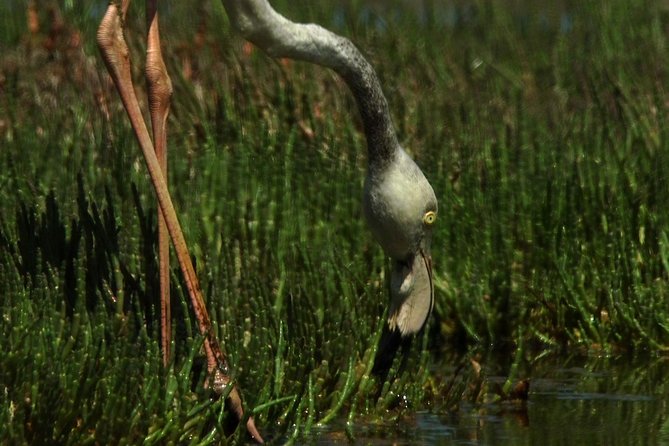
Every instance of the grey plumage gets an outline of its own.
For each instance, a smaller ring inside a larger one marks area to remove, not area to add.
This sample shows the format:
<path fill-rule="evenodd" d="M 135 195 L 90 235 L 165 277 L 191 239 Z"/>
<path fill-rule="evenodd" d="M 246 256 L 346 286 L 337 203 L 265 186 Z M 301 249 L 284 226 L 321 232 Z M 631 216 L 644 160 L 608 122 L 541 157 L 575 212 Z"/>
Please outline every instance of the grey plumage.
<path fill-rule="evenodd" d="M 363 199 L 363 206 L 367 222 L 376 239 L 391 259 L 390 302 L 387 325 L 378 348 L 373 371 L 384 378 L 399 347 L 404 344 L 404 351 L 408 351 L 410 336 L 420 331 L 425 324 L 433 306 L 434 298 L 430 249 L 433 223 L 437 212 L 437 200 L 432 188 L 420 169 L 404 151 L 398 147 L 391 162 L 379 169 L 370 168 L 366 178 Z"/>
<path fill-rule="evenodd" d="M 297 24 L 277 13 L 266 0 L 222 0 L 232 23 L 243 36 L 273 57 L 286 57 L 311 62 L 333 69 L 345 80 L 356 100 L 366 136 L 368 156 L 368 171 L 364 185 L 363 204 L 366 220 L 374 236 L 392 261 L 390 288 L 390 309 L 387 329 L 378 354 L 392 357 L 400 341 L 421 330 L 432 308 L 433 302 L 433 291 L 430 247 L 432 226 L 437 212 L 437 200 L 432 188 L 420 169 L 399 145 L 386 100 L 373 67 L 349 40 L 314 24 Z M 379 364 L 388 364 L 386 356 Z"/>

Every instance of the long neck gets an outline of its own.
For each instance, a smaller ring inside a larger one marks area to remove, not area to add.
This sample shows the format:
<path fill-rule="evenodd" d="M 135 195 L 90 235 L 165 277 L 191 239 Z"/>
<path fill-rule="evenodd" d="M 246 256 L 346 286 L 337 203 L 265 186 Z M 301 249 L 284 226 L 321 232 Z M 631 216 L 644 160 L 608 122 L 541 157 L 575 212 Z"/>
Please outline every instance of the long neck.
<path fill-rule="evenodd" d="M 363 124 L 368 148 L 369 168 L 374 169 L 385 165 L 392 159 L 399 147 L 386 100 L 381 89 L 377 75 L 369 63 L 349 40 L 314 24 L 297 24 L 287 19 L 273 10 L 267 0 L 223 0 L 223 4 L 233 24 L 243 36 L 273 57 L 286 57 L 318 64 L 332 69 L 344 79 L 355 97 Z"/>
<path fill-rule="evenodd" d="M 377 76 L 372 66 L 349 40 L 340 37 L 341 43 L 342 64 L 338 66 L 331 66 L 346 82 L 356 100 L 363 124 L 368 147 L 369 164 L 374 166 L 389 161 L 399 146 L 391 118 L 387 101 L 383 93 Z"/>

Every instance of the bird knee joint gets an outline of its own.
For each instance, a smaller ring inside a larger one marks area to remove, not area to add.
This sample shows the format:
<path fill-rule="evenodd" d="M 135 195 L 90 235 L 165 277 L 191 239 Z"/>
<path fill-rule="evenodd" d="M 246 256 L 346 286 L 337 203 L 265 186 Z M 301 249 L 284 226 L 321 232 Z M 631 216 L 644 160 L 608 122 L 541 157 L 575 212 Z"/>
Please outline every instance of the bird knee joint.
<path fill-rule="evenodd" d="M 128 59 L 129 55 L 128 48 L 124 40 L 120 13 L 115 5 L 111 2 L 101 22 L 97 32 L 97 44 L 107 62 L 113 65 Z"/>
<path fill-rule="evenodd" d="M 166 101 L 171 97 L 173 89 L 172 88 L 171 80 L 168 74 L 162 59 L 155 59 L 148 55 L 145 70 L 145 75 L 151 92 L 161 100 Z"/>

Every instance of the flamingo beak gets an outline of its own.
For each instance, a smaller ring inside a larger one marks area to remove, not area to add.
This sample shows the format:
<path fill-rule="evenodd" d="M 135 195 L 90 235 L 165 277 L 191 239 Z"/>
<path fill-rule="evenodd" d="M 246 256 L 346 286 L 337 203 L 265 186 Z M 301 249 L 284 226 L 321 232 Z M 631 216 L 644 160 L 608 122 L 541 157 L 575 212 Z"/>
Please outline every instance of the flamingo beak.
<path fill-rule="evenodd" d="M 420 249 L 406 261 L 393 261 L 390 285 L 391 303 L 388 322 L 391 330 L 398 330 L 402 337 L 417 333 L 423 328 L 432 309 L 434 300 L 434 291 L 432 271 L 432 261 L 428 247 Z"/>

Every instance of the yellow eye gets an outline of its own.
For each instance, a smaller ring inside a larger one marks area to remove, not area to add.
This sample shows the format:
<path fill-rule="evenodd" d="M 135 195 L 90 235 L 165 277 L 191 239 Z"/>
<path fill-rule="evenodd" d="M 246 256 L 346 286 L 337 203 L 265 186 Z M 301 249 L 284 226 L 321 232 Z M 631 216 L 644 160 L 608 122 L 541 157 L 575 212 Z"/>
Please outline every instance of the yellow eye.
<path fill-rule="evenodd" d="M 423 222 L 427 225 L 431 225 L 435 222 L 437 217 L 436 212 L 432 211 L 426 212 L 423 218 Z"/>

